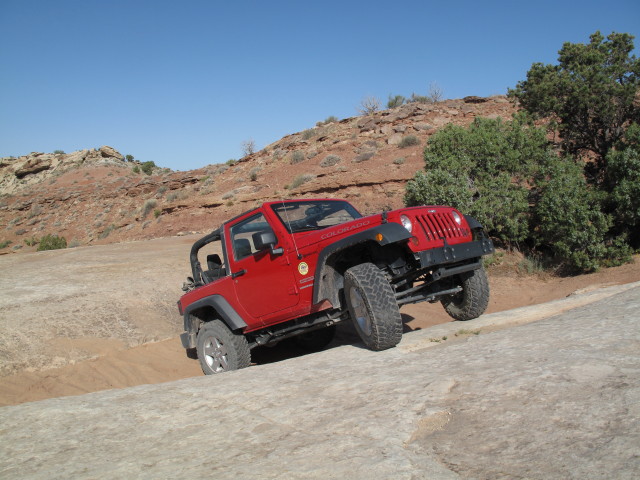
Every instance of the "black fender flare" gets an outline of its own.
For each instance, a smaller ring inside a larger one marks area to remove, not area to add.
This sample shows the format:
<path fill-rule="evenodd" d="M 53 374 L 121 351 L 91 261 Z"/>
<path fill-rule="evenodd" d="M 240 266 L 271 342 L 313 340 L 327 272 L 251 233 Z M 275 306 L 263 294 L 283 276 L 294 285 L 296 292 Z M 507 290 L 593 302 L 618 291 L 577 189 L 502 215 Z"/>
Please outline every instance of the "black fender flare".
<path fill-rule="evenodd" d="M 184 328 L 186 333 L 193 334 L 197 334 L 197 327 L 192 320 L 191 312 L 207 307 L 214 309 L 221 318 L 220 318 L 232 331 L 239 330 L 243 330 L 248 325 L 223 296 L 215 294 L 196 301 L 186 307 L 183 313 L 184 317 Z"/>
<path fill-rule="evenodd" d="M 340 279 L 335 278 L 333 269 L 327 266 L 326 262 L 329 257 L 335 253 L 346 248 L 362 243 L 369 242 L 374 242 L 380 246 L 407 241 L 412 235 L 401 225 L 395 222 L 391 222 L 372 227 L 340 239 L 321 250 L 318 256 L 316 270 L 314 276 L 313 304 L 317 304 L 324 300 L 328 300 L 336 307 L 339 302 L 338 293 L 339 288 L 328 289 L 326 285 L 332 285 Z M 325 278 L 331 273 L 332 278 Z"/>
<path fill-rule="evenodd" d="M 483 227 L 481 223 L 476 219 L 475 218 L 468 215 L 464 215 L 465 219 L 467 222 L 471 231 L 473 231 L 479 229 L 483 229 Z"/>

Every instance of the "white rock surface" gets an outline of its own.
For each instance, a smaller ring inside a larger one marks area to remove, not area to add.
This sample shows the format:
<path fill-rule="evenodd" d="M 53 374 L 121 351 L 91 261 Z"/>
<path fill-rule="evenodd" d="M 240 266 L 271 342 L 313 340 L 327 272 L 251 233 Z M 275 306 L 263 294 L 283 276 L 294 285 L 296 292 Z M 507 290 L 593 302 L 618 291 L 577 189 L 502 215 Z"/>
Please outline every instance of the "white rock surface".
<path fill-rule="evenodd" d="M 432 328 L 406 334 L 400 347 L 383 352 L 371 352 L 356 345 L 338 347 L 321 353 L 221 375 L 50 400 L 0 409 L 0 477 L 4 479 L 100 478 L 331 479 L 516 479 L 640 479 L 640 284 L 608 289 L 608 296 L 591 297 L 592 304 L 570 304 L 564 311 L 529 324 L 450 340 L 462 329 L 498 328 L 500 322 L 485 324 L 492 314 L 471 322 L 447 324 L 446 342 L 436 345 Z M 538 306 L 502 314 L 502 323 L 512 323 Z M 546 312 L 563 311 L 562 304 Z"/>

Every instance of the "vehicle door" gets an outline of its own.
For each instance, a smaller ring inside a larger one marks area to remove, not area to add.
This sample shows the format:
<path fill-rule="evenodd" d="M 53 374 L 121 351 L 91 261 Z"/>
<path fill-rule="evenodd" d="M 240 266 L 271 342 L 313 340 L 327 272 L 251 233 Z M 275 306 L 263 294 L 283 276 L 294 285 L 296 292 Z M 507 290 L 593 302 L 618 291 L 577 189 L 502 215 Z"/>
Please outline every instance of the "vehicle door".
<path fill-rule="evenodd" d="M 233 275 L 237 299 L 249 314 L 256 318 L 263 317 L 296 305 L 299 300 L 298 292 L 295 286 L 294 274 L 285 254 L 273 254 L 270 248 L 257 250 L 255 236 L 265 232 L 274 232 L 263 213 L 258 213 L 228 225 L 228 250 L 234 261 L 232 275 Z"/>

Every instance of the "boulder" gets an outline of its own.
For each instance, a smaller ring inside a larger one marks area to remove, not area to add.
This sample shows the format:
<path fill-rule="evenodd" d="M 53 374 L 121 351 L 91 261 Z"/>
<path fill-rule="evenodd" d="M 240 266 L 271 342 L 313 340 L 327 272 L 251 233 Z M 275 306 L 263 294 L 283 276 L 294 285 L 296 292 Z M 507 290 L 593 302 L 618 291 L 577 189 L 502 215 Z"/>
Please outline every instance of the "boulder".
<path fill-rule="evenodd" d="M 15 171 L 15 176 L 19 179 L 21 179 L 28 175 L 37 173 L 46 170 L 50 168 L 52 163 L 51 158 L 44 156 L 35 156 L 27 159 L 23 164 L 18 166 Z"/>
<path fill-rule="evenodd" d="M 124 156 L 116 150 L 113 148 L 109 146 L 103 146 L 99 148 L 100 155 L 104 158 L 115 158 L 119 160 L 124 160 Z"/>
<path fill-rule="evenodd" d="M 488 99 L 486 98 L 475 96 L 467 96 L 462 99 L 466 103 L 478 104 L 479 103 L 484 103 L 488 101 Z"/>

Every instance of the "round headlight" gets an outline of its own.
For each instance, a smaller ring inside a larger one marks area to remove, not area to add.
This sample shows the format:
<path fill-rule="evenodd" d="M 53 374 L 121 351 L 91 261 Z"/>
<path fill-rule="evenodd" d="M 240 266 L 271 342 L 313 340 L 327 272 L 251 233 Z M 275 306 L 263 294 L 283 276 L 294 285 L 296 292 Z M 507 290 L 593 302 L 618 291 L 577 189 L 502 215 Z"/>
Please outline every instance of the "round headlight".
<path fill-rule="evenodd" d="M 456 223 L 460 226 L 462 222 L 461 216 L 455 211 L 452 211 L 452 215 Z"/>
<path fill-rule="evenodd" d="M 400 220 L 403 226 L 411 233 L 412 231 L 412 223 L 409 217 L 405 215 L 401 215 L 400 218 Z"/>

